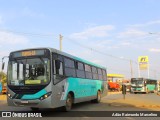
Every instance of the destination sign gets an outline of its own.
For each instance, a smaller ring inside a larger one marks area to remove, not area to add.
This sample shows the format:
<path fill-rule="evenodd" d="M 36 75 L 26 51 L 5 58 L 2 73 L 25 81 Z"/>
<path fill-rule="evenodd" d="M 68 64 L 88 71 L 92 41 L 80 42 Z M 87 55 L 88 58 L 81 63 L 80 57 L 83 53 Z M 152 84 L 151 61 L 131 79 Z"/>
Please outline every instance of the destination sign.
<path fill-rule="evenodd" d="M 23 57 L 34 56 L 38 56 L 41 55 L 39 56 L 44 55 L 48 55 L 46 53 L 50 52 L 49 51 L 43 50 L 27 50 L 25 51 L 20 51 L 11 53 L 12 58 Z"/>
<path fill-rule="evenodd" d="M 21 52 L 21 55 L 24 56 L 32 56 L 36 55 L 36 51 L 34 50 L 30 51 L 25 51 Z"/>

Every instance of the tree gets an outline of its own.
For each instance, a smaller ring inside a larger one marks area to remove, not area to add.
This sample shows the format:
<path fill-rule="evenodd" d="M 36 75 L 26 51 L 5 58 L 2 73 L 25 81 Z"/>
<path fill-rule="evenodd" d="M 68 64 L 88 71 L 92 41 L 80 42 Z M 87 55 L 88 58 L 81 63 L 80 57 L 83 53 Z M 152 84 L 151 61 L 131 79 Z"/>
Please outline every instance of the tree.
<path fill-rule="evenodd" d="M 3 85 L 3 83 L 6 83 L 7 77 L 7 76 L 4 72 L 0 72 L 0 79 Z"/>

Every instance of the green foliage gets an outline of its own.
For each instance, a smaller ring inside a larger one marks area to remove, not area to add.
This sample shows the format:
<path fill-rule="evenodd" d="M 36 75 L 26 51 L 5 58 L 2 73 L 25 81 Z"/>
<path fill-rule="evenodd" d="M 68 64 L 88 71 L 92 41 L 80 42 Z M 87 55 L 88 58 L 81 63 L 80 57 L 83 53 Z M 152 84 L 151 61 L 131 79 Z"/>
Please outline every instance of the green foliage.
<path fill-rule="evenodd" d="M 6 83 L 7 77 L 7 76 L 4 72 L 0 72 L 0 81 L 3 83 L 1 84 Z"/>

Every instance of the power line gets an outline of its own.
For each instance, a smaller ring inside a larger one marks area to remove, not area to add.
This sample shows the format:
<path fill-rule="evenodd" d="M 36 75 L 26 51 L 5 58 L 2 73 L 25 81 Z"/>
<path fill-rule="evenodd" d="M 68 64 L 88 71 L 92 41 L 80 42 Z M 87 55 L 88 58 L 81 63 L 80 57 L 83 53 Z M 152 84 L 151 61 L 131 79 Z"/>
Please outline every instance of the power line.
<path fill-rule="evenodd" d="M 126 59 L 125 57 L 125 59 L 120 57 L 109 54 L 102 52 L 92 48 L 85 45 L 81 44 L 78 42 L 74 40 L 68 38 L 64 40 L 66 40 L 73 41 L 71 42 L 82 47 L 90 50 L 103 55 L 117 59 L 130 62 L 131 59 Z M 135 64 L 139 64 L 137 62 L 132 60 Z"/>
<path fill-rule="evenodd" d="M 123 58 L 113 55 L 103 52 L 100 51 L 92 48 L 85 45 L 81 44 L 78 42 L 74 40 L 68 38 L 65 40 L 73 41 L 71 42 L 82 47 L 86 49 L 88 49 L 92 51 L 100 54 L 106 56 L 110 57 L 124 61 L 130 62 L 131 60 L 135 65 L 136 63 L 138 66 L 138 62 L 127 58 Z M 16 31 L 4 29 L 0 29 L 0 31 L 14 33 L 23 35 L 28 36 L 43 37 L 52 37 L 53 39 L 54 35 L 52 34 L 47 34 L 37 33 L 23 32 Z M 150 70 L 155 72 L 155 70 L 151 69 Z M 54 37 L 57 39 L 58 41 L 58 37 Z M 151 34 L 156 34 L 154 33 L 148 33 Z M 158 73 L 157 71 L 156 73 Z"/>
<path fill-rule="evenodd" d="M 54 37 L 54 36 L 54 34 L 47 34 L 37 33 L 23 32 L 16 31 L 5 29 L 0 29 L 0 31 L 5 32 L 13 33 L 21 35 L 29 36 L 33 36 L 44 37 Z M 55 38 L 59 38 L 57 37 L 55 37 Z"/>
<path fill-rule="evenodd" d="M 86 49 L 88 49 L 95 52 L 103 55 L 106 56 L 121 60 L 129 62 L 132 62 L 137 65 L 140 64 L 138 62 L 127 58 L 122 58 L 109 54 L 102 52 L 92 48 L 85 45 L 81 44 L 78 42 L 74 40 L 68 38 L 64 40 L 66 40 L 72 41 L 72 43 L 73 43 L 80 46 L 81 47 L 82 47 Z M 115 69 L 109 68 L 110 70 L 114 70 L 123 72 L 128 73 L 128 71 L 124 71 Z M 157 70 L 150 69 L 150 70 L 155 72 Z M 156 72 L 156 74 L 160 74 L 160 73 Z M 107 66 L 107 68 L 108 68 L 108 67 Z"/>

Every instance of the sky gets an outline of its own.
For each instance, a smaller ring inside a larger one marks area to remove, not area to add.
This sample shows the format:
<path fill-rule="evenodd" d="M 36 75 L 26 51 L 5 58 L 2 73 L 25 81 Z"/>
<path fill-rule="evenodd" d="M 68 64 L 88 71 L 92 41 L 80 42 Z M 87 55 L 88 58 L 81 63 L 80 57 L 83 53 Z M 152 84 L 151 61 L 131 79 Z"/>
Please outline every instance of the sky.
<path fill-rule="evenodd" d="M 124 74 L 126 78 L 131 78 L 131 66 L 133 70 L 133 77 L 138 77 L 139 75 L 137 61 L 139 56 L 149 56 L 149 75 L 147 70 L 140 71 L 140 77 L 148 77 L 155 79 L 160 79 L 160 56 L 159 58 L 160 50 L 160 18 L 159 14 L 160 8 L 160 0 L 78 0 L 80 1 L 72 0 L 4 0 L 0 0 L 0 59 L 4 56 L 8 56 L 11 51 L 29 48 L 42 47 L 51 47 L 59 49 L 59 34 L 63 35 L 62 46 L 63 51 L 101 65 L 106 67 L 108 73 Z M 130 60 L 132 61 L 132 65 L 130 65 Z"/>

